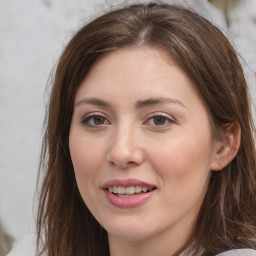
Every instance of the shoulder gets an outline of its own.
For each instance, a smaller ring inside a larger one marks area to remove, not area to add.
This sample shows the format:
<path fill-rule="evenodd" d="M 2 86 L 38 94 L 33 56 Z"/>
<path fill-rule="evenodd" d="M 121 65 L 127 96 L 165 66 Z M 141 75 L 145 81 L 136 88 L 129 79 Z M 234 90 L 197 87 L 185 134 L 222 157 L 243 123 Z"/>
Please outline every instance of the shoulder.
<path fill-rule="evenodd" d="M 237 250 L 232 250 L 225 252 L 222 253 L 215 256 L 256 256 L 256 250 L 252 249 L 235 249 Z"/>

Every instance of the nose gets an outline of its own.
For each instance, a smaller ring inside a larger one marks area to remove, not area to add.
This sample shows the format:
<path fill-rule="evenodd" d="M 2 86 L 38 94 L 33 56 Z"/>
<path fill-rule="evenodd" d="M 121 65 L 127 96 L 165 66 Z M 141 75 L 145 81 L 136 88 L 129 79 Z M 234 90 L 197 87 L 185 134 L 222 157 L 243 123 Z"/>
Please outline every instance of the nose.
<path fill-rule="evenodd" d="M 125 169 L 137 166 L 141 164 L 144 160 L 144 153 L 140 144 L 141 139 L 138 137 L 140 137 L 134 126 L 130 125 L 130 127 L 118 127 L 113 133 L 110 140 L 110 147 L 107 156 L 107 160 L 110 164 L 120 168 Z"/>

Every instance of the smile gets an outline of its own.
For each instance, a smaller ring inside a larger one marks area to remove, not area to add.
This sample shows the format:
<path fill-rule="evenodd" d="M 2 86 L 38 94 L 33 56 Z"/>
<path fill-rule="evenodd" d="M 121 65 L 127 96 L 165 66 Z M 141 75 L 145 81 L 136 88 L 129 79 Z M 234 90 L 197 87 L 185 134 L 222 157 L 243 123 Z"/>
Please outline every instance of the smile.
<path fill-rule="evenodd" d="M 122 186 L 112 186 L 114 187 L 109 187 L 108 190 L 111 194 L 112 193 L 117 196 L 122 197 L 127 197 L 143 193 L 146 193 L 151 191 L 155 189 L 156 188 L 148 188 L 145 186 L 130 186 L 126 187 Z"/>
<path fill-rule="evenodd" d="M 105 193 L 106 197 L 110 203 L 114 206 L 122 208 L 128 208 L 140 206 L 150 199 L 157 187 L 153 185 L 134 179 L 129 179 L 127 180 L 113 180 L 104 184 L 103 188 Z"/>

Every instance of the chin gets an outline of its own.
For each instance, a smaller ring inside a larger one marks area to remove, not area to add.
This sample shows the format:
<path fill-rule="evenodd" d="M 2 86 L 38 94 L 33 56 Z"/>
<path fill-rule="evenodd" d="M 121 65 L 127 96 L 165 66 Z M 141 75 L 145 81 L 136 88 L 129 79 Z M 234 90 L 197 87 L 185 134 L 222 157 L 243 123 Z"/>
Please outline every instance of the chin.
<path fill-rule="evenodd" d="M 133 242 L 140 241 L 146 239 L 150 237 L 154 234 L 153 230 L 148 228 L 150 227 L 153 228 L 149 224 L 139 223 L 135 221 L 128 221 L 123 220 L 122 222 L 116 222 L 115 224 L 111 225 L 111 223 L 108 223 L 105 228 L 109 236 L 113 237 L 117 237 L 122 240 Z"/>
<path fill-rule="evenodd" d="M 118 230 L 111 231 L 109 232 L 107 231 L 109 237 L 116 237 L 121 240 L 129 242 L 138 242 L 144 240 L 145 240 L 150 237 L 150 233 L 152 232 L 145 232 L 137 230 L 136 231 L 134 230 L 128 229 L 130 230 L 120 230 L 120 229 Z"/>

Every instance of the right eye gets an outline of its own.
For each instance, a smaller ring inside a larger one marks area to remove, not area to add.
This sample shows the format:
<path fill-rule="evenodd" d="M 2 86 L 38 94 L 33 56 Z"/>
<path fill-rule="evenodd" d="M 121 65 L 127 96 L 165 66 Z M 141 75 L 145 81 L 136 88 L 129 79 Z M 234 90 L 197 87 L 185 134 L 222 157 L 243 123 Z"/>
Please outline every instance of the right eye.
<path fill-rule="evenodd" d="M 88 116 L 87 116 L 83 119 L 81 123 L 86 126 L 91 128 L 95 128 L 106 125 L 110 123 L 104 116 L 96 114 L 92 114 Z"/>

